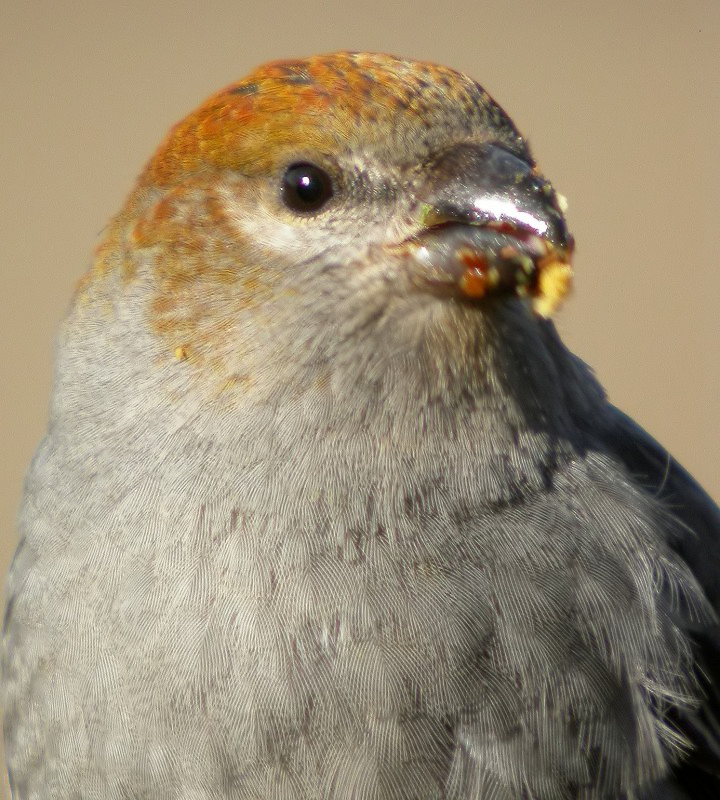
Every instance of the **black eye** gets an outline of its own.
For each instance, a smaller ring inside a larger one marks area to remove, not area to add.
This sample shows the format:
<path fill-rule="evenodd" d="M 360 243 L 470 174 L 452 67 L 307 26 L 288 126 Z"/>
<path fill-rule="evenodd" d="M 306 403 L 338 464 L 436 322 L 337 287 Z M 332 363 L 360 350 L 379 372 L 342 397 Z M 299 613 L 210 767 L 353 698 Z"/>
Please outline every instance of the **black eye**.
<path fill-rule="evenodd" d="M 321 208 L 333 195 L 333 186 L 329 175 L 322 169 L 310 163 L 303 162 L 289 166 L 283 176 L 281 189 L 283 200 L 288 207 L 294 211 L 305 212 L 315 211 Z"/>

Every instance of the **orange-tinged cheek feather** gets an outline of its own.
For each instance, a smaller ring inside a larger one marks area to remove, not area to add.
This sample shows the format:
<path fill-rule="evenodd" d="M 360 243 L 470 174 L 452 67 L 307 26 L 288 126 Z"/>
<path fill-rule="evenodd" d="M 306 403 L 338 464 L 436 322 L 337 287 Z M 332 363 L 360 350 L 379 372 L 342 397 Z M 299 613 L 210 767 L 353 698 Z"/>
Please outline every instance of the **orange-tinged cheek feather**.
<path fill-rule="evenodd" d="M 76 303 L 81 307 L 91 301 L 112 316 L 118 301 L 123 303 L 120 287 L 142 286 L 142 293 L 132 292 L 130 302 L 144 302 L 148 328 L 163 343 L 161 361 L 180 360 L 202 369 L 196 375 L 204 375 L 209 386 L 220 388 L 229 383 L 246 382 L 251 379 L 246 355 L 251 343 L 242 339 L 247 336 L 249 314 L 261 317 L 277 290 L 277 272 L 272 269 L 272 259 L 255 244 L 243 239 L 227 214 L 224 193 L 228 188 L 219 186 L 216 176 L 206 176 L 201 180 L 196 178 L 174 187 L 153 203 L 143 203 L 138 200 L 142 193 L 132 196 L 125 210 L 112 224 L 107 237 L 98 250 L 93 267 L 77 287 Z"/>
<path fill-rule="evenodd" d="M 228 218 L 223 199 L 209 187 L 188 185 L 175 188 L 156 205 L 152 212 L 137 223 L 131 235 L 133 246 L 139 252 L 144 252 L 150 265 L 153 293 L 149 308 L 151 328 L 167 343 L 168 353 L 181 354 L 182 359 L 210 364 L 222 368 L 229 349 L 242 346 L 235 332 L 240 315 L 267 302 L 274 289 L 270 277 L 273 271 L 256 266 L 257 250 L 242 240 Z"/>

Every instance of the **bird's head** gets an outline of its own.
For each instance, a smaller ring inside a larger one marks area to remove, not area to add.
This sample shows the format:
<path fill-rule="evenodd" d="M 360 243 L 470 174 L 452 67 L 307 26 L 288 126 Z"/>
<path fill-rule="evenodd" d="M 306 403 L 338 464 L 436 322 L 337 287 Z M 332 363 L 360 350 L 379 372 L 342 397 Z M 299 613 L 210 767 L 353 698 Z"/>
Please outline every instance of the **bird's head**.
<path fill-rule="evenodd" d="M 538 171 L 526 144 L 509 118 L 476 82 L 448 68 L 375 54 L 343 53 L 267 65 L 218 93 L 173 128 L 144 171 L 133 194 L 99 250 L 96 266 L 80 292 L 82 297 L 110 275 L 128 285 L 143 285 L 143 318 L 170 358 L 218 370 L 224 379 L 249 385 L 272 373 L 278 359 L 319 365 L 363 360 L 360 352 L 409 355 L 428 334 L 477 325 L 496 308 L 510 305 L 527 320 L 549 315 L 569 289 L 572 246 L 558 196 Z"/>

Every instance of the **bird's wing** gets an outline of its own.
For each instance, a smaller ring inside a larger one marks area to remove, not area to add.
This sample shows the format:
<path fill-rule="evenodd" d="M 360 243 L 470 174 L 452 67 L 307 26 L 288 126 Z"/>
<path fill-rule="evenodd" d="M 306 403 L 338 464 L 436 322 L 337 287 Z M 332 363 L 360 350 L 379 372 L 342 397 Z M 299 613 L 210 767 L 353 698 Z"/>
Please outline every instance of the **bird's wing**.
<path fill-rule="evenodd" d="M 678 534 L 670 544 L 691 569 L 717 614 L 720 618 L 720 509 L 683 467 L 678 464 L 662 446 L 626 415 L 614 408 L 609 426 L 603 434 L 604 443 L 623 463 L 639 485 L 663 503 L 679 522 Z M 693 749 L 686 760 L 676 768 L 674 780 L 689 798 L 720 797 L 720 625 L 717 620 L 689 632 L 698 668 L 698 677 L 705 693 L 704 703 L 694 714 L 678 714 L 674 722 L 692 743 Z"/>

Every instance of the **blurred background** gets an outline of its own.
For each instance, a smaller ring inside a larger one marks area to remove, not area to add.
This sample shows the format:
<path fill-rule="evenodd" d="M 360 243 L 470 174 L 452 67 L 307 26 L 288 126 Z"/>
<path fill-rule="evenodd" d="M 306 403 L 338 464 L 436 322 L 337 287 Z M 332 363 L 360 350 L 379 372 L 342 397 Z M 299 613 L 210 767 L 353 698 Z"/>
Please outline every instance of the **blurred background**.
<path fill-rule="evenodd" d="M 527 137 L 544 172 L 569 200 L 569 220 L 577 241 L 575 294 L 557 319 L 560 331 L 571 348 L 593 366 L 613 402 L 638 419 L 720 500 L 720 362 L 717 356 L 720 212 L 720 7 L 718 0 L 605 0 L 601 3 L 580 0 L 430 3 L 378 0 L 257 4 L 226 0 L 86 0 L 1 0 L 0 5 L 0 274 L 6 287 L 0 296 L 0 442 L 0 572 L 4 574 L 16 541 L 15 518 L 25 469 L 46 425 L 55 331 L 106 222 L 119 208 L 134 179 L 168 127 L 216 89 L 242 76 L 260 62 L 340 49 L 375 50 L 445 63 L 476 78 L 504 107 Z"/>

